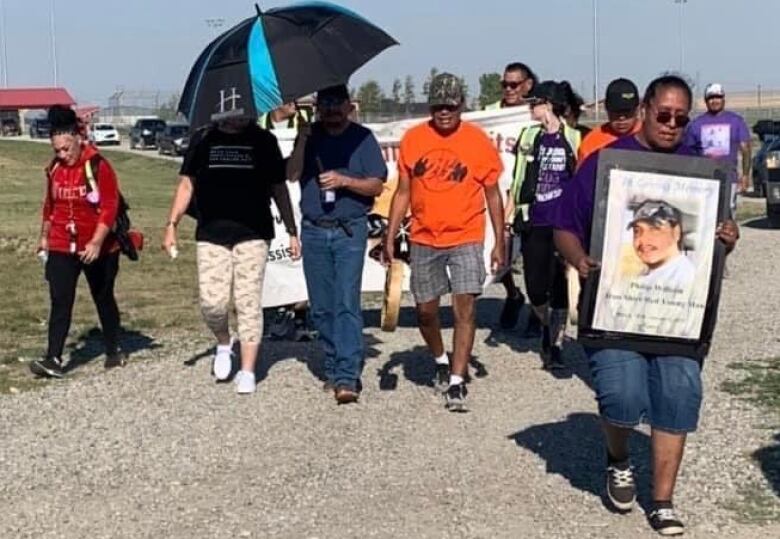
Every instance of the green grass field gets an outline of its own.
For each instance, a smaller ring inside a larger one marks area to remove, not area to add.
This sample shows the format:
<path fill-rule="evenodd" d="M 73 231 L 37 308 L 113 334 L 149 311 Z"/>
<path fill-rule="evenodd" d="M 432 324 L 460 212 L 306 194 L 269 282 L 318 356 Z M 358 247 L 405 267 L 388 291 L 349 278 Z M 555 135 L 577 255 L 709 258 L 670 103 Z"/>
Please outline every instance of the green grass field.
<path fill-rule="evenodd" d="M 107 150 L 106 155 L 117 171 L 123 193 L 131 206 L 130 216 L 134 226 L 144 233 L 147 242 L 140 261 L 132 262 L 123 257 L 117 285 L 117 293 L 123 324 L 129 338 L 145 336 L 149 338 L 194 327 L 200 323 L 194 260 L 193 221 L 185 219 L 180 231 L 180 257 L 174 263 L 159 247 L 173 190 L 176 184 L 178 165 L 173 162 Z M 19 358 L 29 359 L 40 356 L 45 350 L 48 309 L 48 289 L 43 277 L 43 269 L 35 254 L 40 224 L 40 205 L 44 190 L 43 168 L 51 157 L 51 148 L 45 144 L 0 140 L 0 280 L 3 284 L 0 305 L 0 391 L 8 391 L 10 387 L 24 388 L 35 382 L 26 373 L 26 365 Z M 89 330 L 97 326 L 97 316 L 83 278 L 80 283 L 69 342 L 70 351 L 83 345 Z"/>

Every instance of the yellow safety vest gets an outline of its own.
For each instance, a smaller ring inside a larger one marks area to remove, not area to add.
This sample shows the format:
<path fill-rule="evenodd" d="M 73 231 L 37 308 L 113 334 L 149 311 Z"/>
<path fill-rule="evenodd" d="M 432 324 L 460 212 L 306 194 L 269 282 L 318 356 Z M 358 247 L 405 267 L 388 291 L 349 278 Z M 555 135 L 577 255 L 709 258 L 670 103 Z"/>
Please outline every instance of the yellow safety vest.
<path fill-rule="evenodd" d="M 307 124 L 311 119 L 311 115 L 309 110 L 301 107 L 295 115 L 288 119 L 287 124 L 287 128 L 294 129 L 298 129 L 301 118 L 301 115 Z M 263 113 L 258 120 L 258 125 L 264 129 L 269 130 L 274 130 L 274 123 L 271 117 L 271 113 Z"/>

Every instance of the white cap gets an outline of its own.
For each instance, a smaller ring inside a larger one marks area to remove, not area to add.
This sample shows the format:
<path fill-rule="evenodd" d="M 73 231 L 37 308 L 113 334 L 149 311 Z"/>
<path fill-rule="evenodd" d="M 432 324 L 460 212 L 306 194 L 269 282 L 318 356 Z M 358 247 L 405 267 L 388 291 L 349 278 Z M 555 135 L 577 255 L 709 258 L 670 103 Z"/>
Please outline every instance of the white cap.
<path fill-rule="evenodd" d="M 712 83 L 706 86 L 704 94 L 705 98 L 716 97 L 723 97 L 725 94 L 723 87 L 720 83 Z"/>

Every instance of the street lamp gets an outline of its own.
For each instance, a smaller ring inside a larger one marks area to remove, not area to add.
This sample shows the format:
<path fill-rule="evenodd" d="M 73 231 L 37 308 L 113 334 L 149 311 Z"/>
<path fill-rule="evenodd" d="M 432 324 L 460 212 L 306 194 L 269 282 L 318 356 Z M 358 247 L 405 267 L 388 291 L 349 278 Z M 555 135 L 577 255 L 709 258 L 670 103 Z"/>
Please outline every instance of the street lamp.
<path fill-rule="evenodd" d="M 3 0 L 0 0 L 0 52 L 2 55 L 2 65 L 3 87 L 8 88 L 8 61 L 6 43 L 6 18 L 4 4 Z"/>
<path fill-rule="evenodd" d="M 600 114 L 599 111 L 599 62 L 598 39 L 598 0 L 593 0 L 592 4 L 593 6 L 593 95 L 595 110 L 595 118 L 598 123 Z"/>
<path fill-rule="evenodd" d="M 683 72 L 684 64 L 684 52 L 683 29 L 683 8 L 685 4 L 687 4 L 688 0 L 674 0 L 675 4 L 679 5 L 678 17 L 679 37 L 679 70 L 681 74 Z"/>
<path fill-rule="evenodd" d="M 55 18 L 55 4 L 54 0 L 51 0 L 50 7 L 50 37 L 52 49 L 53 78 L 54 87 L 58 87 L 58 69 L 57 60 L 56 41 Z"/>

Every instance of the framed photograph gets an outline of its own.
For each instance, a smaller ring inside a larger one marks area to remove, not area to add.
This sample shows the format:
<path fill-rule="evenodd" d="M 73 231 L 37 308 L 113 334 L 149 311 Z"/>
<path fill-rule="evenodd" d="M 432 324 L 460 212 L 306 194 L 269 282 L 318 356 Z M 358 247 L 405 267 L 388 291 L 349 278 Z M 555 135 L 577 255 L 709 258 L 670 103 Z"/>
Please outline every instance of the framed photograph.
<path fill-rule="evenodd" d="M 580 300 L 579 335 L 583 344 L 596 348 L 617 347 L 650 354 L 677 355 L 701 358 L 707 353 L 714 328 L 725 258 L 725 246 L 715 238 L 717 225 L 729 216 L 729 187 L 725 170 L 712 159 L 620 150 L 603 150 L 599 157 L 591 238 L 590 256 L 600 262 L 600 269 L 586 280 Z"/>

